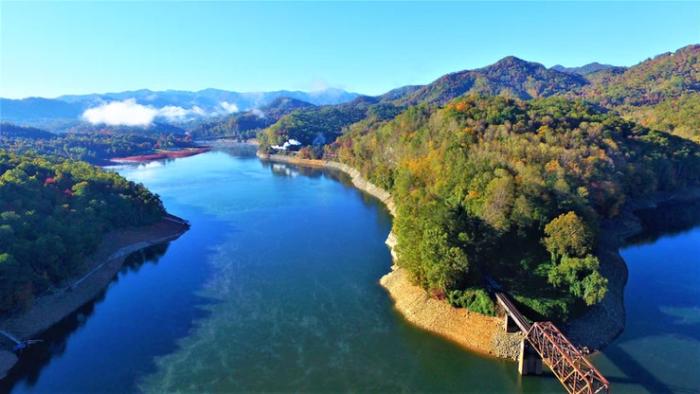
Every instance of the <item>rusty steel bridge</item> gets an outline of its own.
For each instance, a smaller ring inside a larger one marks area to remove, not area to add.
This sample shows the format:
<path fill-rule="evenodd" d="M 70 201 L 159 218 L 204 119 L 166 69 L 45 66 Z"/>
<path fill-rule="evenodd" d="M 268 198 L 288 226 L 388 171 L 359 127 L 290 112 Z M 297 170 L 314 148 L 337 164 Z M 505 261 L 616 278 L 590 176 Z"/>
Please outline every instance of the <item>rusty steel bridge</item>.
<path fill-rule="evenodd" d="M 515 306 L 506 294 L 496 291 L 496 298 L 499 304 L 505 311 L 505 329 L 508 330 L 511 320 L 525 336 L 521 344 L 519 363 L 519 370 L 521 374 L 542 373 L 542 361 L 548 367 L 564 387 L 569 394 L 582 394 L 609 393 L 610 389 L 609 383 L 605 378 L 591 363 L 580 350 L 575 347 L 553 323 L 548 321 L 531 323 Z"/>

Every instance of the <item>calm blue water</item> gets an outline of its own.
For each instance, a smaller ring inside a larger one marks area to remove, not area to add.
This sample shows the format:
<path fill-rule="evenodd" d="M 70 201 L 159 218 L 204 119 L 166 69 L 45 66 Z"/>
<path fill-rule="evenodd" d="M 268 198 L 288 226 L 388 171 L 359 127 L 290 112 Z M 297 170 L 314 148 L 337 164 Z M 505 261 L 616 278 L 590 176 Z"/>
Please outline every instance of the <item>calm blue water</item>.
<path fill-rule="evenodd" d="M 622 250 L 621 254 L 628 265 L 629 277 L 625 290 L 626 326 L 620 337 L 605 349 L 602 355 L 594 357 L 594 361 L 613 385 L 615 392 L 649 392 L 700 393 L 700 226 L 678 234 L 664 236 L 650 243 L 630 246 Z"/>
<path fill-rule="evenodd" d="M 47 343 L 35 349 L 18 368 L 10 384 L 13 392 L 74 392 L 97 391 L 129 392 L 274 391 L 373 391 L 561 392 L 559 384 L 550 377 L 519 377 L 514 364 L 473 355 L 405 323 L 392 307 L 392 302 L 377 281 L 392 265 L 384 241 L 391 227 L 390 216 L 377 201 L 357 191 L 335 175 L 290 166 L 265 164 L 253 157 L 243 157 L 223 152 L 213 152 L 167 162 L 117 169 L 125 177 L 143 183 L 161 195 L 169 211 L 192 221 L 192 229 L 163 250 L 157 250 L 128 264 L 102 296 L 46 335 Z M 657 340 L 675 349 L 668 359 L 697 355 L 698 306 L 677 301 L 697 291 L 697 268 L 687 256 L 697 256 L 699 232 L 662 240 L 653 245 L 629 248 L 623 253 L 631 260 L 627 302 L 634 304 L 648 293 L 643 306 L 657 305 L 659 313 L 645 323 L 628 322 L 628 330 L 611 348 L 611 353 L 597 358 L 616 387 L 643 375 L 631 360 L 644 365 Z M 656 380 L 628 387 L 633 391 L 662 387 L 650 385 L 658 380 L 672 389 L 692 387 L 693 371 L 664 366 L 666 372 L 653 375 Z M 645 256 L 668 253 L 676 255 L 661 260 L 680 277 L 664 275 L 663 279 L 678 284 L 668 299 L 658 295 L 666 286 L 659 282 L 650 294 L 648 285 L 639 284 L 660 279 L 654 263 Z M 677 328 L 666 332 L 666 325 L 657 324 L 660 315 L 678 320 Z M 637 319 L 640 313 L 628 306 L 629 319 Z M 671 246 L 653 249 L 669 241 Z"/>

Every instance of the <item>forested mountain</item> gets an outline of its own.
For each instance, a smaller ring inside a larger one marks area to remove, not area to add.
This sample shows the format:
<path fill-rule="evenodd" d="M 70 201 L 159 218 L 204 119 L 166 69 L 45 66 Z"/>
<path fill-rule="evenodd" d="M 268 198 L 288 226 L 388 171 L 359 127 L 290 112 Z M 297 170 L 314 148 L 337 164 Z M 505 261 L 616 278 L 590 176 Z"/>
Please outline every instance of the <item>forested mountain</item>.
<path fill-rule="evenodd" d="M 99 124 L 92 124 L 83 122 L 75 124 L 69 127 L 64 128 L 62 132 L 67 133 L 73 133 L 88 134 L 109 132 L 115 134 L 132 134 L 144 136 L 154 136 L 166 134 L 170 134 L 178 136 L 184 136 L 187 130 L 179 125 L 175 125 L 165 122 L 158 121 L 146 126 L 109 125 Z"/>
<path fill-rule="evenodd" d="M 315 105 L 325 105 L 342 103 L 353 100 L 358 94 L 334 88 L 328 88 L 312 92 L 281 90 L 266 92 L 240 92 L 210 88 L 197 91 L 182 91 L 176 90 L 154 91 L 147 89 L 114 93 L 83 95 L 68 95 L 57 97 L 58 100 L 72 103 L 93 102 L 97 100 L 106 101 L 119 101 L 129 99 L 134 99 L 139 102 L 157 107 L 172 106 L 188 107 L 199 106 L 205 109 L 213 107 L 224 101 L 235 104 L 240 111 L 256 108 L 270 104 L 276 99 L 286 97 L 311 103 Z"/>
<path fill-rule="evenodd" d="M 79 106 L 60 100 L 55 99 L 37 98 L 32 97 L 19 100 L 0 98 L 0 121 L 5 121 L 14 122 L 21 121 L 27 124 L 35 124 L 60 119 L 78 119 L 81 114 L 83 109 Z"/>
<path fill-rule="evenodd" d="M 467 94 L 498 95 L 523 99 L 559 96 L 585 99 L 618 111 L 628 119 L 632 119 L 646 126 L 700 141 L 700 131 L 697 126 L 700 115 L 697 111 L 699 101 L 700 45 L 691 45 L 672 53 L 664 54 L 629 68 L 603 65 L 594 63 L 578 68 L 569 69 L 557 67 L 548 69 L 541 65 L 510 56 L 484 68 L 448 74 L 427 85 L 416 85 L 397 88 L 377 97 L 379 101 L 401 109 L 416 104 L 442 105 L 455 98 Z M 327 141 L 341 134 L 341 128 L 348 126 L 361 116 L 362 110 L 351 107 L 366 105 L 367 98 L 361 98 L 356 101 L 307 112 L 304 117 L 309 118 L 323 113 L 329 114 L 327 123 L 318 119 L 306 132 L 308 140 L 320 135 Z M 281 118 L 285 124 L 273 125 L 266 131 L 264 139 L 276 143 L 290 136 L 304 134 L 296 126 L 308 124 L 310 119 Z"/>
<path fill-rule="evenodd" d="M 280 144 L 289 139 L 295 139 L 305 145 L 312 145 L 321 146 L 333 141 L 342 133 L 342 129 L 366 118 L 383 120 L 392 118 L 400 112 L 399 107 L 389 103 L 383 103 L 377 98 L 365 96 L 361 96 L 350 102 L 333 106 L 323 106 L 299 110 L 286 115 L 259 135 L 261 146 L 265 149 L 272 145 Z"/>
<path fill-rule="evenodd" d="M 475 93 L 491 95 L 505 95 L 525 99 L 550 96 L 574 90 L 588 84 L 583 77 L 548 69 L 539 63 L 528 62 L 518 58 L 511 56 L 503 59 L 492 65 L 480 69 L 464 71 L 448 74 L 427 85 L 396 99 L 396 104 L 416 104 L 420 103 L 441 104 L 467 93 Z"/>
<path fill-rule="evenodd" d="M 7 123 L 0 123 L 0 148 L 20 154 L 29 153 L 36 153 L 44 155 L 53 155 L 75 160 L 81 160 L 96 164 L 108 164 L 111 158 L 153 153 L 156 149 L 182 148 L 195 146 L 189 136 L 169 133 L 138 133 L 123 131 L 115 131 L 111 128 L 107 129 L 95 129 L 88 132 L 72 132 L 57 134 L 34 128 L 21 127 Z"/>
<path fill-rule="evenodd" d="M 484 312 L 490 311 L 484 293 L 479 291 L 485 274 L 497 278 L 522 303 L 544 317 L 565 318 L 576 305 L 597 303 L 606 292 L 606 280 L 600 275 L 595 252 L 597 227 L 600 219 L 614 216 L 627 199 L 660 190 L 672 190 L 697 183 L 700 179 L 700 150 L 697 144 L 634 124 L 599 106 L 560 98 L 537 99 L 526 101 L 495 96 L 470 95 L 450 102 L 443 107 L 420 105 L 411 107 L 388 122 L 379 122 L 366 129 L 351 130 L 328 148 L 326 153 L 358 169 L 373 182 L 391 191 L 398 208 L 393 229 L 398 239 L 399 265 L 409 270 L 415 281 L 435 294 L 444 294 L 454 303 Z"/>
<path fill-rule="evenodd" d="M 426 85 L 409 85 L 393 89 L 383 95 L 379 96 L 379 99 L 384 102 L 389 102 L 401 99 L 408 96 L 421 89 Z"/>
<path fill-rule="evenodd" d="M 620 111 L 628 118 L 636 121 L 646 126 L 659 130 L 663 130 L 685 138 L 700 142 L 700 92 L 685 93 L 678 97 L 668 98 L 655 105 L 636 107 L 631 107 L 621 108 Z"/>
<path fill-rule="evenodd" d="M 203 139 L 227 137 L 231 137 L 243 140 L 255 137 L 258 131 L 273 124 L 283 116 L 296 110 L 312 108 L 316 106 L 307 102 L 287 97 L 279 97 L 269 104 L 258 109 L 233 114 L 221 120 L 202 122 L 191 127 L 190 133 L 194 139 Z"/>
<path fill-rule="evenodd" d="M 49 139 L 57 137 L 57 135 L 44 130 L 39 129 L 30 127 L 24 127 L 11 124 L 12 123 L 0 122 L 0 139 L 4 138 L 15 138 L 38 139 Z"/>
<path fill-rule="evenodd" d="M 691 45 L 670 53 L 663 54 L 632 67 L 621 73 L 597 76 L 582 92 L 583 97 L 619 111 L 628 118 L 650 127 L 671 132 L 678 135 L 700 141 L 699 121 L 700 117 L 700 45 Z"/>
<path fill-rule="evenodd" d="M 676 98 L 688 93 L 700 91 L 700 45 L 692 45 L 680 49 L 675 52 L 660 55 L 629 68 L 624 72 L 613 77 L 588 86 L 584 90 L 584 97 L 597 101 L 606 106 L 629 105 L 637 106 L 657 104 L 669 98 Z"/>
<path fill-rule="evenodd" d="M 502 95 L 527 99 L 535 97 L 546 97 L 571 91 L 588 83 L 583 77 L 548 69 L 540 64 L 525 61 L 512 56 L 507 57 L 492 65 L 481 69 L 464 71 L 448 74 L 427 85 L 406 86 L 392 90 L 376 98 L 361 96 L 350 102 L 333 106 L 325 106 L 292 114 L 281 119 L 262 133 L 261 138 L 264 147 L 281 143 L 290 137 L 308 144 L 318 141 L 331 142 L 342 133 L 342 129 L 367 117 L 373 119 L 365 121 L 389 119 L 408 106 L 423 103 L 434 105 L 441 105 L 455 98 L 471 92 L 489 95 Z M 366 113 L 369 108 L 373 109 L 372 113 Z"/>
<path fill-rule="evenodd" d="M 579 75 L 586 76 L 593 73 L 605 70 L 610 70 L 619 72 L 624 70 L 627 68 L 622 67 L 604 64 L 594 62 L 578 67 L 567 67 L 560 65 L 556 65 L 550 68 L 556 71 Z"/>
<path fill-rule="evenodd" d="M 115 173 L 102 170 L 86 163 L 31 155 L 16 155 L 0 149 L 0 313 L 30 305 L 34 296 L 58 284 L 63 280 L 84 270 L 84 258 L 95 249 L 106 231 L 127 226 L 147 224 L 159 220 L 165 213 L 161 200 L 142 186 L 128 181 Z"/>

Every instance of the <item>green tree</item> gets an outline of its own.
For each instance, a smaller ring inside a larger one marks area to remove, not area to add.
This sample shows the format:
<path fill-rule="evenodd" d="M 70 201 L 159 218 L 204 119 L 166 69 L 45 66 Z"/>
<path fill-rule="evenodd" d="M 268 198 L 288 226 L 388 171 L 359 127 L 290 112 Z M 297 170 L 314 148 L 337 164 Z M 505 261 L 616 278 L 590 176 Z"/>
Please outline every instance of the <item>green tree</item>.
<path fill-rule="evenodd" d="M 570 211 L 557 217 L 545 226 L 544 231 L 545 234 L 544 243 L 548 251 L 551 253 L 553 260 L 557 260 L 564 256 L 584 256 L 591 252 L 592 246 L 594 242 L 594 236 L 593 232 L 587 224 L 574 212 Z"/>
<path fill-rule="evenodd" d="M 592 305 L 602 300 L 607 291 L 607 279 L 602 276 L 599 271 L 599 261 L 595 256 L 587 255 L 583 258 L 564 256 L 559 263 L 553 266 L 549 273 L 549 282 L 558 287 L 563 286 L 568 287 L 571 294 L 579 298 L 584 300 L 587 305 Z"/>

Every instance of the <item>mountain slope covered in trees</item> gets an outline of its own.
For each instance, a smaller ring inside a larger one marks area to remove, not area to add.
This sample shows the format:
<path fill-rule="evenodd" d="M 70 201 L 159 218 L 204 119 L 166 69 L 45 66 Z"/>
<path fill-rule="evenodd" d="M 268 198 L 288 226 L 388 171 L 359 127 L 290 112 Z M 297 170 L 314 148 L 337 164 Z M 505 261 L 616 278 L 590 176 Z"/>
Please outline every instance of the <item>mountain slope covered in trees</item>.
<path fill-rule="evenodd" d="M 397 104 L 416 104 L 420 103 L 443 104 L 452 99 L 468 93 L 475 93 L 491 95 L 505 95 L 525 99 L 546 97 L 580 88 L 588 83 L 582 76 L 549 69 L 540 64 L 523 60 L 513 56 L 509 56 L 492 65 L 480 69 L 464 71 L 448 74 L 429 84 L 396 100 Z"/>
<path fill-rule="evenodd" d="M 602 65 L 594 63 L 580 68 L 546 68 L 540 64 L 526 61 L 512 56 L 504 58 L 492 65 L 480 69 L 460 71 L 442 76 L 430 84 L 400 87 L 377 97 L 379 102 L 393 105 L 400 110 L 416 104 L 443 105 L 453 99 L 467 94 L 496 95 L 524 99 L 558 96 L 573 98 L 582 98 L 619 112 L 628 119 L 634 120 L 646 126 L 700 141 L 700 131 L 697 126 L 700 113 L 696 111 L 700 86 L 700 45 L 690 45 L 675 52 L 661 55 L 628 68 Z M 266 141 L 282 141 L 291 134 L 303 134 L 298 126 L 314 124 L 305 134 L 314 133 L 323 136 L 326 141 L 331 141 L 353 123 L 364 118 L 360 115 L 369 98 L 363 97 L 351 102 L 333 106 L 325 106 L 305 113 L 296 119 L 287 115 L 264 131 Z M 310 122 L 308 118 L 319 118 L 323 114 L 327 114 L 328 122 L 320 119 Z"/>
<path fill-rule="evenodd" d="M 660 132 L 652 131 L 625 120 L 599 106 L 560 98 L 536 99 L 531 101 L 471 95 L 450 102 L 442 108 L 425 105 L 411 107 L 392 120 L 375 124 L 367 130 L 357 130 L 340 137 L 329 149 L 339 160 L 355 167 L 371 180 L 392 192 L 398 211 L 394 226 L 398 241 L 399 265 L 408 269 L 415 281 L 433 292 L 446 294 L 452 302 L 474 302 L 474 297 L 463 297 L 483 285 L 484 274 L 504 282 L 517 299 L 544 317 L 565 318 L 576 305 L 597 303 L 606 292 L 606 280 L 599 273 L 595 254 L 597 226 L 600 220 L 616 215 L 627 198 L 662 190 L 672 190 L 697 183 L 700 178 L 700 151 L 697 144 Z"/>
<path fill-rule="evenodd" d="M 53 155 L 75 160 L 81 160 L 96 164 L 109 164 L 111 158 L 153 153 L 157 149 L 183 148 L 195 146 L 189 136 L 166 133 L 159 134 L 151 133 L 141 133 L 116 131 L 112 128 L 85 132 L 73 132 L 57 134 L 48 132 L 40 129 L 18 126 L 7 123 L 0 123 L 0 147 L 9 151 L 20 154 L 33 153 L 44 155 Z"/>
<path fill-rule="evenodd" d="M 700 130 L 698 126 L 700 117 L 700 45 L 690 45 L 674 52 L 660 55 L 629 68 L 624 72 L 593 79 L 591 84 L 582 90 L 582 94 L 585 98 L 617 110 L 625 116 L 649 127 L 670 132 L 684 137 L 700 141 Z"/>
<path fill-rule="evenodd" d="M 222 120 L 210 121 L 201 123 L 194 126 L 189 131 L 193 138 L 200 139 L 231 137 L 243 140 L 256 137 L 257 132 L 275 123 L 283 116 L 298 110 L 314 108 L 316 106 L 307 102 L 287 97 L 281 97 L 276 99 L 268 105 L 255 109 L 230 115 Z"/>
<path fill-rule="evenodd" d="M 678 97 L 684 94 L 700 91 L 700 45 L 692 45 L 680 49 L 674 52 L 660 55 L 629 68 L 625 72 L 618 74 L 607 80 L 587 86 L 584 90 L 584 97 L 592 99 L 606 106 L 629 105 L 637 106 L 658 104 L 666 99 Z"/>
<path fill-rule="evenodd" d="M 0 313 L 29 305 L 35 295 L 59 284 L 63 280 L 80 272 L 84 267 L 84 258 L 95 249 L 106 231 L 122 227 L 152 223 L 162 218 L 165 212 L 159 197 L 149 192 L 144 186 L 128 181 L 115 173 L 102 170 L 87 163 L 32 155 L 17 155 L 0 149 Z"/>
<path fill-rule="evenodd" d="M 295 139 L 305 145 L 321 146 L 332 142 L 342 134 L 344 128 L 362 120 L 368 118 L 390 119 L 397 115 L 400 111 L 399 107 L 389 103 L 382 103 L 379 99 L 366 96 L 361 96 L 350 102 L 333 106 L 323 106 L 295 111 L 283 117 L 274 124 L 258 135 L 262 149 L 267 149 L 271 146 L 280 144 L 289 139 Z"/>
<path fill-rule="evenodd" d="M 578 67 L 567 67 L 560 65 L 554 65 L 551 69 L 562 72 L 581 75 L 586 76 L 593 73 L 599 72 L 604 70 L 608 70 L 620 72 L 624 72 L 625 67 L 621 67 L 594 62 Z"/>

